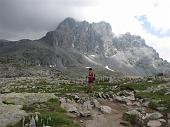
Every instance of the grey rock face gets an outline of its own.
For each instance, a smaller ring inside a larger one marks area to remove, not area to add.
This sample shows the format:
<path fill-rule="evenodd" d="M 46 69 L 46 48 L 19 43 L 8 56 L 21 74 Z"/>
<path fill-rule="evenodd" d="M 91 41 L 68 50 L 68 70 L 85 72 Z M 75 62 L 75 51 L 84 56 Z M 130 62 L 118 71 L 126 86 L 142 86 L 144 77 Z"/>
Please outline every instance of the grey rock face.
<path fill-rule="evenodd" d="M 68 18 L 61 22 L 55 31 L 48 32 L 46 36 L 41 39 L 50 45 L 62 47 L 63 48 L 74 48 L 84 53 L 91 53 L 104 54 L 110 44 L 111 47 L 113 36 L 111 27 L 108 23 L 104 22 L 96 23 L 89 24 L 89 23 L 85 21 L 81 22 L 78 22 L 71 18 Z"/>

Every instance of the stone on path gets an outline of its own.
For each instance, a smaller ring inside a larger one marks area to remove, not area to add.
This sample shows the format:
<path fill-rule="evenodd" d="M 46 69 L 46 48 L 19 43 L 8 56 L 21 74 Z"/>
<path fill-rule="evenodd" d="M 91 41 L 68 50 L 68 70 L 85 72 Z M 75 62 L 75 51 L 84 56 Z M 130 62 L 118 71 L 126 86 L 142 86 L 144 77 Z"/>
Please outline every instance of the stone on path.
<path fill-rule="evenodd" d="M 147 124 L 148 127 L 160 127 L 161 126 L 161 122 L 158 120 L 150 120 Z"/>
<path fill-rule="evenodd" d="M 112 111 L 112 109 L 108 106 L 100 106 L 100 111 L 105 114 L 110 114 Z"/>
<path fill-rule="evenodd" d="M 100 108 L 100 103 L 96 100 L 98 99 L 93 99 L 93 103 L 94 107 L 99 108 Z"/>

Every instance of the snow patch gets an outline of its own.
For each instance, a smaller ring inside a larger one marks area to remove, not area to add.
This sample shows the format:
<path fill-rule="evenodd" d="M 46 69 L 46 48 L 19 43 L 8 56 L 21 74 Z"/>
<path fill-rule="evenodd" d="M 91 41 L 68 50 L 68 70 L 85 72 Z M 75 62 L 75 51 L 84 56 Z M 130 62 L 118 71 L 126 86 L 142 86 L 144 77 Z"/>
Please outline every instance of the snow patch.
<path fill-rule="evenodd" d="M 72 45 L 73 49 L 75 47 L 73 42 Z"/>
<path fill-rule="evenodd" d="M 95 55 L 91 55 L 89 56 L 95 57 Z"/>
<path fill-rule="evenodd" d="M 100 64 L 96 62 L 90 58 L 85 55 L 83 56 L 90 62 L 94 64 L 98 65 Z"/>
<path fill-rule="evenodd" d="M 105 66 L 106 69 L 112 71 L 112 72 L 115 71 L 111 69 L 107 66 Z"/>

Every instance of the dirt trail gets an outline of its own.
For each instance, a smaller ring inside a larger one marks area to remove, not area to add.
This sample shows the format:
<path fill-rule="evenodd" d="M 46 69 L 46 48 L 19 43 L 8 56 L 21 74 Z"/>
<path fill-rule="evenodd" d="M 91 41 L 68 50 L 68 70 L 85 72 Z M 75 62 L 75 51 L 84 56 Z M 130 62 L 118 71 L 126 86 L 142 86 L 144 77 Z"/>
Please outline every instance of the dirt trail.
<path fill-rule="evenodd" d="M 85 126 L 88 127 L 125 127 L 119 123 L 122 121 L 122 113 L 126 111 L 127 109 L 126 107 L 121 104 L 110 102 L 103 100 L 99 102 L 103 105 L 105 105 L 110 106 L 112 109 L 112 113 L 110 114 L 104 114 L 98 115 L 91 120 L 89 120 L 85 121 Z"/>

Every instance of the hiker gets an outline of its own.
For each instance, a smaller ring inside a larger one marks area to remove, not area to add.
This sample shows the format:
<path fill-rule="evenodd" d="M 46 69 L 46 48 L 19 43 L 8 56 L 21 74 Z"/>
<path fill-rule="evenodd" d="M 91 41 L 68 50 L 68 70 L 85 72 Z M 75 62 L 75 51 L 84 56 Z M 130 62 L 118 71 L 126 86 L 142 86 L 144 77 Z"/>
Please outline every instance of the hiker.
<path fill-rule="evenodd" d="M 89 68 L 87 79 L 88 92 L 87 90 L 88 93 L 92 93 L 93 87 L 93 83 L 95 79 L 95 75 L 93 69 L 91 68 Z"/>

